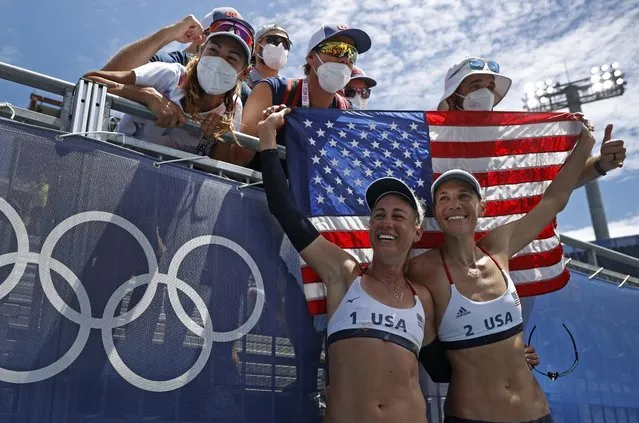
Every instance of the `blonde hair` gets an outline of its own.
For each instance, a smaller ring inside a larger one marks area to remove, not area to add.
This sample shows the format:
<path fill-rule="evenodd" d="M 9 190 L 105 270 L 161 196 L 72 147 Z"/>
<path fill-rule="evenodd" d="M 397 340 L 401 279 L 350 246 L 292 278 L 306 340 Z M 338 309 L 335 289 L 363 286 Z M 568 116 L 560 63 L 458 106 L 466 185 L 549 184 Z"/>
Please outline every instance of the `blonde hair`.
<path fill-rule="evenodd" d="M 197 73 L 197 66 L 200 56 L 193 58 L 187 63 L 185 81 L 182 88 L 185 90 L 184 105 L 184 109 L 187 115 L 194 121 L 199 123 L 203 120 L 200 115 L 201 111 L 198 106 L 199 101 L 201 96 L 206 94 L 198 82 Z M 232 134 L 235 143 L 239 145 L 239 142 L 234 133 L 234 117 L 236 109 L 236 99 L 240 97 L 242 81 L 238 80 L 234 88 L 224 94 L 223 103 L 225 107 L 225 111 L 216 125 L 214 133 L 214 140 L 220 140 L 222 135 L 228 132 Z"/>

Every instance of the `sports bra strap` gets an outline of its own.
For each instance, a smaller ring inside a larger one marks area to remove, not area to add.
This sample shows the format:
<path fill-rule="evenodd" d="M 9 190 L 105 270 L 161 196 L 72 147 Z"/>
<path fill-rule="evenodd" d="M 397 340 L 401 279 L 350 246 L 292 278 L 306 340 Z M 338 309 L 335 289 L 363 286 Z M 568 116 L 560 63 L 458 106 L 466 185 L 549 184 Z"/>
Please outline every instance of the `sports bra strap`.
<path fill-rule="evenodd" d="M 498 263 L 493 257 L 493 256 L 481 247 L 482 246 L 477 245 L 478 248 L 491 259 L 502 273 L 504 273 L 504 271 L 500 265 Z"/>
<path fill-rule="evenodd" d="M 445 260 L 443 251 L 440 247 L 439 250 L 439 252 L 441 257 L 442 263 L 450 285 L 454 284 L 453 283 L 452 278 L 449 271 L 448 267 Z"/>
<path fill-rule="evenodd" d="M 478 244 L 477 247 L 493 261 L 500 271 L 504 280 L 506 287 L 507 290 L 509 285 L 508 280 L 506 277 L 506 273 L 503 269 L 490 253 L 489 253 L 481 247 Z"/>

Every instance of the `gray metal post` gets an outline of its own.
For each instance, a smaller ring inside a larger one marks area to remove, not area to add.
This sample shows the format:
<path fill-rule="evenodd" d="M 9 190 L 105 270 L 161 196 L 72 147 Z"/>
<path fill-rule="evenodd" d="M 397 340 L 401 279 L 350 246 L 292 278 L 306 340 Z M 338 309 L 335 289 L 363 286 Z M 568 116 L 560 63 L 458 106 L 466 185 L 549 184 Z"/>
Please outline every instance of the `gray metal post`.
<path fill-rule="evenodd" d="M 596 240 L 606 239 L 610 238 L 606 216 L 599 185 L 597 180 L 594 180 L 584 186 L 585 187 L 591 218 Z M 569 85 L 565 91 L 570 112 L 575 113 L 582 112 L 578 88 L 573 85 Z"/>

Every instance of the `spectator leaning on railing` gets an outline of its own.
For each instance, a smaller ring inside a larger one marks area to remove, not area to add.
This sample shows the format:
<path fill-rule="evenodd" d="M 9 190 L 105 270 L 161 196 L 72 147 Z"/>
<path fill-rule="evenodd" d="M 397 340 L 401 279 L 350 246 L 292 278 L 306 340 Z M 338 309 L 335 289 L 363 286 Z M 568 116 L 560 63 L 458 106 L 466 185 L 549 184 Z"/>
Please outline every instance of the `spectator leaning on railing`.
<path fill-rule="evenodd" d="M 193 15 L 189 15 L 177 22 L 161 29 L 151 35 L 134 42 L 120 49 L 105 65 L 101 70 L 110 71 L 116 71 L 131 70 L 149 62 L 181 63 L 185 67 L 189 60 L 197 56 L 200 48 L 208 35 L 208 29 L 213 21 L 213 17 L 222 14 L 228 17 L 243 19 L 236 9 L 229 7 L 221 7 L 215 9 L 205 16 L 200 23 Z M 189 45 L 185 49 L 166 52 L 159 52 L 170 43 L 175 41 Z M 242 86 L 242 102 L 243 104 L 251 91 L 245 82 Z"/>
<path fill-rule="evenodd" d="M 242 105 L 239 99 L 241 80 L 247 76 L 251 57 L 254 35 L 252 27 L 240 18 L 229 15 L 228 8 L 215 10 L 205 43 L 198 56 L 191 60 L 186 67 L 178 63 L 168 63 L 154 62 L 145 64 L 130 71 L 98 71 L 87 73 L 85 77 L 107 85 L 109 92 L 145 104 L 158 118 L 157 122 L 126 115 L 118 125 L 118 131 L 147 141 L 216 158 L 217 150 L 212 148 L 221 135 L 239 126 L 242 113 Z M 202 126 L 203 135 L 198 138 L 177 127 L 186 123 L 186 115 L 198 122 L 207 121 Z"/>
<path fill-rule="evenodd" d="M 257 135 L 257 124 L 262 117 L 262 111 L 274 104 L 285 104 L 292 107 L 336 108 L 343 109 L 351 108 L 349 102 L 337 92 L 345 87 L 350 79 L 352 68 L 360 54 L 370 50 L 371 40 L 367 33 L 361 30 L 341 25 L 324 24 L 312 35 L 308 45 L 306 60 L 304 67 L 305 78 L 293 79 L 280 77 L 264 79 L 257 84 L 246 103 L 242 123 L 242 132 L 253 136 Z M 260 170 L 259 157 L 254 152 L 240 147 L 231 146 L 230 154 L 226 161 Z"/>
<path fill-rule="evenodd" d="M 438 110 L 468 110 L 487 111 L 492 110 L 507 94 L 511 85 L 511 79 L 500 73 L 500 67 L 497 62 L 479 57 L 466 58 L 452 66 L 448 71 L 445 80 L 445 88 L 444 93 L 438 105 Z M 579 187 L 604 175 L 609 171 L 622 167 L 626 156 L 626 151 L 623 140 L 611 140 L 602 142 L 599 155 L 591 157 L 587 160 L 576 187 Z"/>
<path fill-rule="evenodd" d="M 282 26 L 275 24 L 269 24 L 261 27 L 256 33 L 255 53 L 253 58 L 254 66 L 251 70 L 247 82 L 252 89 L 261 79 L 272 77 L 277 77 L 281 69 L 285 67 L 288 61 L 288 56 L 292 43 L 287 32 Z"/>

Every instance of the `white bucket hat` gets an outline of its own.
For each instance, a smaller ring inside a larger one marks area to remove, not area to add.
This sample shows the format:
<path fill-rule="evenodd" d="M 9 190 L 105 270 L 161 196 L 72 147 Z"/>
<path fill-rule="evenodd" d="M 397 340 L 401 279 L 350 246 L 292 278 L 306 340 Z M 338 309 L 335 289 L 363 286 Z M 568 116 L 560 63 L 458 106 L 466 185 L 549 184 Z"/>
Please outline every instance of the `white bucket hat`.
<path fill-rule="evenodd" d="M 439 110 L 448 110 L 449 106 L 446 100 L 455 92 L 466 78 L 472 75 L 492 75 L 495 79 L 495 89 L 494 93 L 495 97 L 495 106 L 505 97 L 512 83 L 511 79 L 499 73 L 499 65 L 495 62 L 476 57 L 469 57 L 452 66 L 447 72 L 445 80 L 445 90 L 437 108 Z"/>

